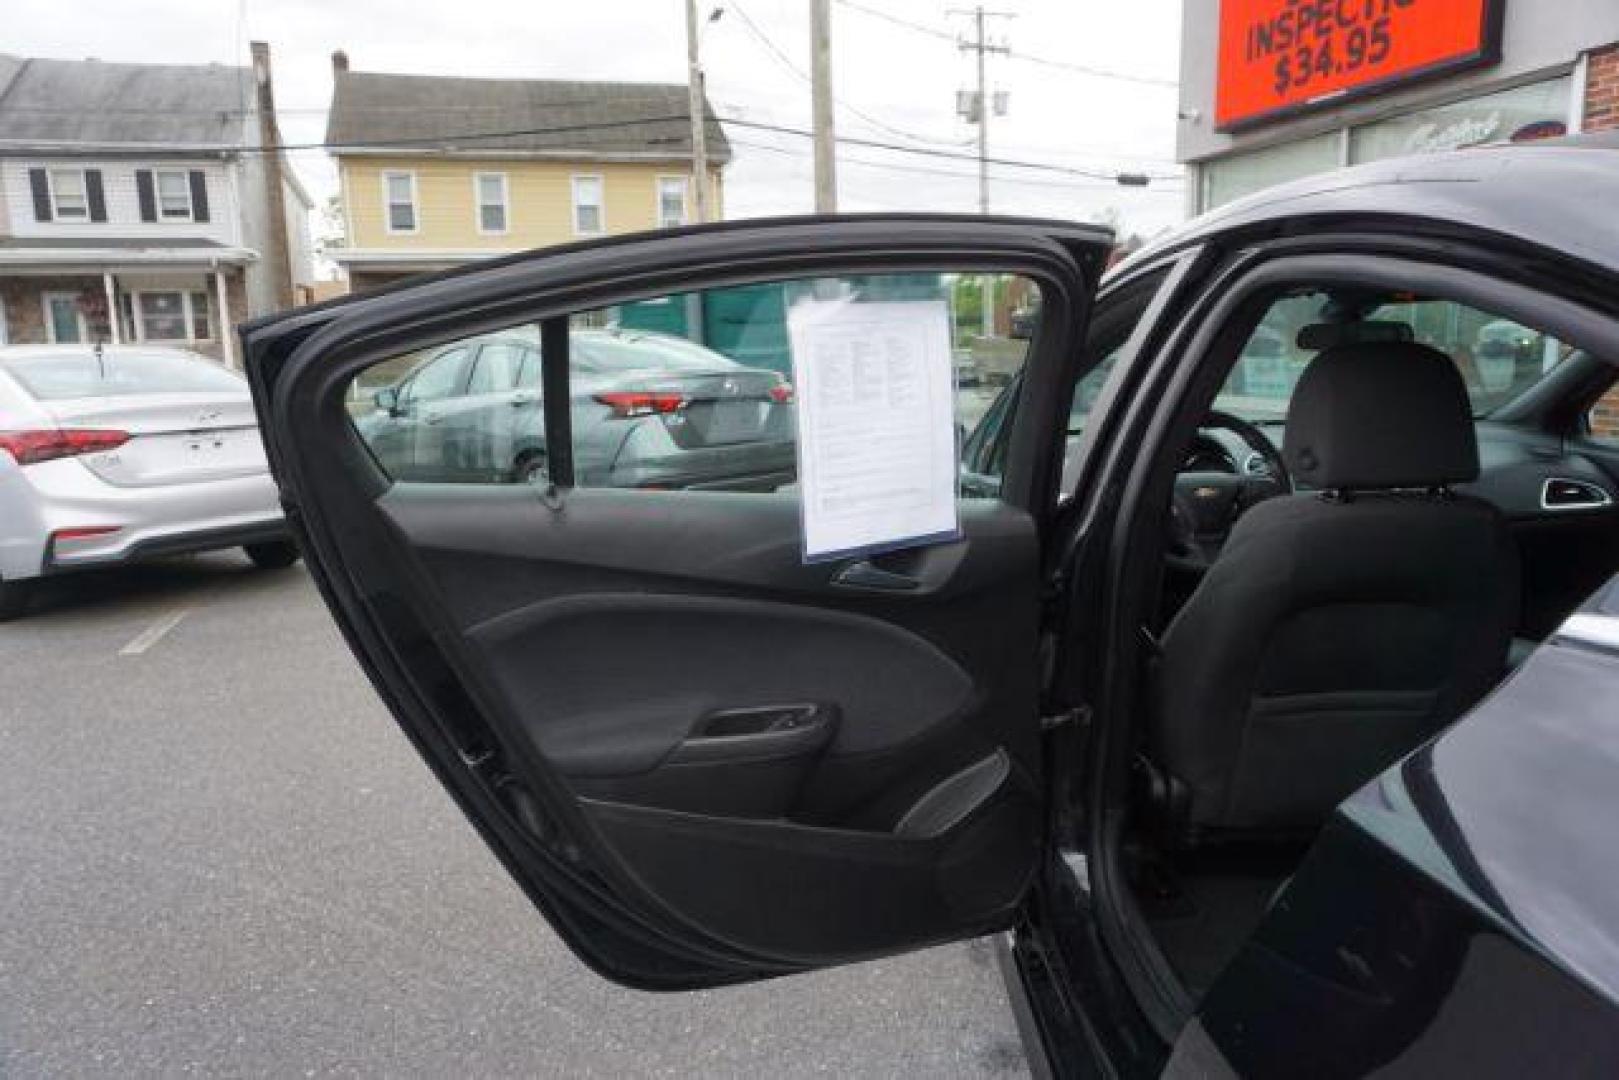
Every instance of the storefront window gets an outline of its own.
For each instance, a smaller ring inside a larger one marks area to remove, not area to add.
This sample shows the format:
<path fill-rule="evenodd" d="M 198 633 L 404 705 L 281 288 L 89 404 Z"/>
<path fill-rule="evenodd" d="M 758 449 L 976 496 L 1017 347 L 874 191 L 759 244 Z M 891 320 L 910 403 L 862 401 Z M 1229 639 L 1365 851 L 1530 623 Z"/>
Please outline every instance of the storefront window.
<path fill-rule="evenodd" d="M 1356 163 L 1453 149 L 1495 142 L 1518 141 L 1563 134 L 1570 111 L 1572 80 L 1566 76 L 1552 80 L 1426 109 L 1353 129 L 1350 134 L 1350 161 Z"/>
<path fill-rule="evenodd" d="M 1336 132 L 1209 162 L 1203 168 L 1203 209 L 1210 209 L 1282 182 L 1327 171 L 1340 165 L 1340 137 Z"/>

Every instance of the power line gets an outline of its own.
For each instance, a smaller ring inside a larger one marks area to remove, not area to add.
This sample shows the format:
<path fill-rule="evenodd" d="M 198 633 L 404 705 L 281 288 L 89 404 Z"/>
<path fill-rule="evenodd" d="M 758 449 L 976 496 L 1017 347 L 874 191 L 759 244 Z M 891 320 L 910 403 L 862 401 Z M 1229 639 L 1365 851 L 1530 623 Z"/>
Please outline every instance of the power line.
<path fill-rule="evenodd" d="M 1093 77 L 1132 82 L 1138 84 L 1170 89 L 1178 89 L 1180 84 L 1177 80 L 1163 79 L 1145 76 L 1137 76 L 1049 58 L 1027 53 L 1017 50 L 1009 50 L 1006 55 L 1011 59 L 1077 73 Z"/>
<path fill-rule="evenodd" d="M 1095 168 L 1079 168 L 1072 165 L 1057 165 L 1050 162 L 1030 162 L 1012 157 L 985 157 L 984 162 L 990 165 L 1003 165 L 1010 168 L 1031 168 L 1040 172 L 1063 173 L 1070 176 L 1085 176 L 1086 180 L 1112 180 L 1117 173 Z M 976 162 L 978 155 L 951 151 L 938 151 L 919 146 L 901 146 L 895 142 L 882 142 L 875 139 L 864 139 L 839 135 L 836 140 L 855 146 L 864 146 L 900 154 L 915 154 L 960 162 Z M 761 131 L 771 131 L 809 138 L 811 131 L 777 123 L 761 123 L 755 120 L 732 120 L 726 119 L 729 125 Z M 1180 180 L 1180 176 L 1163 173 L 1151 173 L 1147 180 Z"/>
<path fill-rule="evenodd" d="M 731 0 L 726 7 L 735 12 L 745 27 L 760 45 L 764 48 L 788 71 L 807 84 L 814 83 L 810 75 L 798 67 L 785 52 L 764 32 L 735 0 Z M 878 119 L 840 98 L 834 97 L 834 101 L 847 112 L 870 125 L 890 134 L 918 142 L 936 145 L 961 145 L 950 140 L 939 139 L 921 135 L 896 127 Z"/>
<path fill-rule="evenodd" d="M 984 157 L 987 164 L 1072 175 L 1097 180 L 1113 180 L 1119 173 L 1095 169 L 1087 169 L 1050 163 L 995 157 Z M 976 162 L 980 159 L 975 154 L 909 146 L 855 137 L 838 136 L 837 142 L 903 153 L 953 160 Z M 813 133 L 803 128 L 735 119 L 725 119 L 724 123 L 739 127 L 771 131 L 810 138 Z M 1179 180 L 1179 175 L 1163 174 L 1147 174 L 1147 179 L 1154 181 Z"/>
<path fill-rule="evenodd" d="M 118 116 L 215 117 L 221 120 L 241 119 L 252 114 L 252 110 L 121 108 L 96 107 L 96 114 Z M 1061 150 L 1014 145 L 1009 149 L 1118 158 L 1138 162 L 1167 165 L 1175 164 L 1173 159 L 1141 154 L 1116 154 L 1094 145 Z M 85 110 L 56 106 L 7 106 L 7 114 L 25 113 L 43 116 L 82 116 Z M 497 113 L 511 110 L 508 106 L 462 105 L 433 105 L 434 112 Z M 311 153 L 358 145 L 353 143 L 301 143 L 281 145 L 282 151 Z M 327 114 L 329 108 L 312 106 L 288 108 L 277 106 L 276 116 Z M 421 106 L 367 106 L 357 111 L 367 113 L 405 112 L 421 113 Z M 206 152 L 238 152 L 256 148 L 208 144 L 193 148 Z M 745 111 L 755 109 L 754 105 L 710 97 L 710 101 L 730 109 Z M 963 145 L 919 136 L 911 136 L 919 141 L 945 146 Z M 0 136 L 0 143 L 41 141 L 22 137 Z M 434 143 L 450 138 L 472 138 L 478 135 L 432 137 L 424 141 Z M 658 118 L 634 120 L 630 124 L 656 122 Z M 739 119 L 719 117 L 724 123 L 739 124 Z"/>
<path fill-rule="evenodd" d="M 1005 55 L 1009 58 L 1092 77 L 1110 79 L 1166 88 L 1179 88 L 1179 81 L 1129 74 L 1050 58 L 1013 49 L 1007 49 Z M 948 30 L 915 22 L 866 5 L 855 0 L 835 0 L 842 6 L 910 31 L 954 44 L 959 42 L 959 36 Z"/>
<path fill-rule="evenodd" d="M 1027 161 L 1031 155 L 1045 158 L 1051 163 L 1061 164 L 1064 158 L 1077 159 L 1076 164 L 1082 167 L 1091 164 L 1086 159 L 1130 162 L 1134 168 L 1158 166 L 1171 167 L 1179 165 L 1174 158 L 1135 153 L 1121 153 L 1097 144 L 1075 144 L 1066 142 L 1061 147 L 1036 145 L 1027 143 L 1011 144 L 1000 144 L 1002 150 L 1019 152 Z M 710 102 L 728 114 L 721 117 L 723 123 L 734 124 L 743 119 L 759 118 L 783 125 L 790 124 L 792 120 L 782 121 L 785 112 L 728 98 L 711 98 Z M 966 144 L 961 144 L 964 152 L 968 152 Z"/>
<path fill-rule="evenodd" d="M 893 162 L 884 162 L 863 158 L 841 156 L 839 160 L 841 164 L 912 174 L 937 176 L 971 181 L 977 177 L 974 173 Z M 1023 186 L 1047 187 L 1068 190 L 1102 190 L 1117 191 L 1121 186 L 1118 182 L 1045 179 L 997 175 L 993 178 L 998 182 Z M 804 151 L 733 137 L 730 141 L 735 145 L 801 159 L 808 157 Z M 1180 191 L 1179 181 L 1161 181 L 1152 185 L 1152 189 L 1160 191 Z"/>
<path fill-rule="evenodd" d="M 528 137 L 630 128 L 663 123 L 689 123 L 689 113 L 677 114 L 544 127 L 514 128 L 376 140 L 357 140 L 284 143 L 274 147 L 229 143 L 197 143 L 181 144 L 165 148 L 194 153 L 257 153 L 316 150 L 337 151 L 419 146 L 434 147 L 472 140 Z M 32 145 L 83 145 L 76 141 L 39 139 L 28 137 L 0 137 L 0 142 L 20 142 Z M 173 110 L 142 110 L 172 115 Z M 672 136 L 660 141 L 674 142 L 678 137 Z"/>
<path fill-rule="evenodd" d="M 902 18 L 880 10 L 868 7 L 853 0 L 836 0 L 840 5 L 915 32 L 947 41 L 953 45 L 957 43 L 958 39 L 955 33 L 943 29 L 931 27 Z"/>
<path fill-rule="evenodd" d="M 234 143 L 195 143 L 171 148 L 177 151 L 197 153 L 248 154 L 257 153 L 391 149 L 409 147 L 449 147 L 461 142 L 523 138 L 636 128 L 660 124 L 689 124 L 689 114 L 684 113 L 544 127 L 513 128 L 377 140 L 357 140 L 284 143 L 274 147 Z M 977 162 L 976 154 L 914 146 L 852 136 L 838 136 L 839 143 L 931 158 Z M 1118 173 L 1021 159 L 986 157 L 987 164 L 1112 181 Z M 810 139 L 814 134 L 806 128 L 735 118 L 716 118 L 716 123 Z M 82 144 L 58 140 L 20 139 L 1 140 L 41 146 Z M 680 142 L 681 134 L 647 139 L 648 144 Z M 1179 180 L 1176 175 L 1150 174 L 1147 179 L 1154 181 Z M 547 149 L 565 150 L 578 148 L 561 146 Z"/>

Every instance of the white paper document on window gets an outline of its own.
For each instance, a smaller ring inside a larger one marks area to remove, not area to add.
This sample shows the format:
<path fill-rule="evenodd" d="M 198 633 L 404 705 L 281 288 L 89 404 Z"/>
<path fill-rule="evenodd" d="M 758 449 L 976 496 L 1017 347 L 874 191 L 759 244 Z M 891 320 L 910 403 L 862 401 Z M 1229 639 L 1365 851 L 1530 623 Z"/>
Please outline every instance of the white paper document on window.
<path fill-rule="evenodd" d="M 950 318 L 945 301 L 894 301 L 808 300 L 792 306 L 788 318 L 798 417 L 798 452 L 805 560 L 813 561 L 951 539 L 960 535 L 956 500 L 957 466 Z"/>

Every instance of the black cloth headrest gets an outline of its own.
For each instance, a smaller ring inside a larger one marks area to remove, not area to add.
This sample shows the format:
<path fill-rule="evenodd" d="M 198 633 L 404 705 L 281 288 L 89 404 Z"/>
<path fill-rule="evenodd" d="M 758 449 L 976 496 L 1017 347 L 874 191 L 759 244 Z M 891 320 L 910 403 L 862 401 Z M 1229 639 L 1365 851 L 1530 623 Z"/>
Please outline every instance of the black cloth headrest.
<path fill-rule="evenodd" d="M 1476 479 L 1479 469 L 1476 434 L 1465 385 L 1454 363 L 1445 354 L 1423 344 L 1390 342 L 1345 345 L 1321 351 L 1301 375 L 1290 404 L 1283 449 L 1285 462 L 1295 478 L 1315 488 L 1334 489 L 1428 487 Z"/>

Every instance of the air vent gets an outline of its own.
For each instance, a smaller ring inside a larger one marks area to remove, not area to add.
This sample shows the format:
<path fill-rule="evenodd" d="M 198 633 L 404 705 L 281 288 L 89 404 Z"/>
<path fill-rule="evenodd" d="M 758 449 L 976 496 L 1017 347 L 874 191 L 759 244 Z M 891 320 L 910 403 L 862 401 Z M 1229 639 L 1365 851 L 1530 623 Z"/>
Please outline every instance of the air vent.
<path fill-rule="evenodd" d="M 1251 454 L 1242 462 L 1242 471 L 1245 475 L 1253 477 L 1267 477 L 1272 476 L 1272 470 L 1266 458 L 1262 455 L 1256 452 Z"/>
<path fill-rule="evenodd" d="M 1564 478 L 1547 478 L 1543 485 L 1541 495 L 1541 509 L 1552 511 L 1590 510 L 1611 506 L 1613 501 L 1612 496 L 1602 487 L 1589 481 Z"/>

